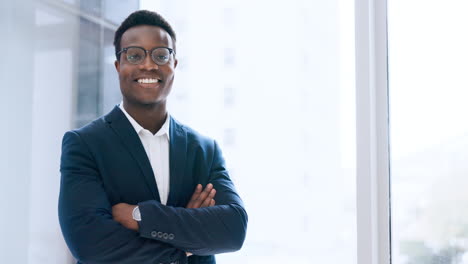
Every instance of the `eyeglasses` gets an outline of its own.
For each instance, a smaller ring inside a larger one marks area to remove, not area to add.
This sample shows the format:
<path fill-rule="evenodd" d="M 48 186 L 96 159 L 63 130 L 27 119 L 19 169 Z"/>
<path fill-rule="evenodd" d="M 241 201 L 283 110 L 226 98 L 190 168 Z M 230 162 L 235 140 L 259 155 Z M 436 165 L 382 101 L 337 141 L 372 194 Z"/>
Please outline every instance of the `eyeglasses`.
<path fill-rule="evenodd" d="M 124 52 L 126 53 L 126 57 L 127 61 L 133 64 L 137 65 L 141 63 L 145 60 L 148 53 L 151 54 L 151 57 L 154 62 L 155 63 L 160 66 L 164 65 L 168 63 L 170 59 L 170 55 L 176 53 L 173 49 L 165 47 L 157 47 L 151 50 L 145 50 L 144 48 L 135 46 L 130 46 L 132 47 L 127 47 L 118 52 L 117 55 L 119 55 Z"/>

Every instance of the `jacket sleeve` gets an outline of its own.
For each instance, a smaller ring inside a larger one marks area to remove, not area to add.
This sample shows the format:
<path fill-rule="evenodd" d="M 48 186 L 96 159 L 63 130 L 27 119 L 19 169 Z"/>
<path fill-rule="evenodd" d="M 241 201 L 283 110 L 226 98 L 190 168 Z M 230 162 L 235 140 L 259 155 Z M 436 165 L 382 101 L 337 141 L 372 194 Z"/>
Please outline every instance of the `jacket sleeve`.
<path fill-rule="evenodd" d="M 241 199 L 237 193 L 225 167 L 223 158 L 220 150 L 215 141 L 214 143 L 209 182 L 213 184 L 217 192 L 215 197 L 216 205 L 211 207 L 189 209 L 177 207 L 165 206 L 158 202 L 153 200 L 139 203 L 142 219 L 139 230 L 142 237 L 168 243 L 187 252 L 190 252 L 196 255 L 210 255 L 219 253 L 235 251 L 241 248 L 245 238 L 248 218 Z"/>
<path fill-rule="evenodd" d="M 77 132 L 67 132 L 64 136 L 62 144 L 61 169 L 61 180 L 58 210 L 61 229 L 66 242 L 73 256 L 81 262 L 88 264 L 98 263 L 102 264 L 111 263 L 178 263 L 187 263 L 185 252 L 175 248 L 169 244 L 140 237 L 137 232 L 127 229 L 112 219 L 111 205 L 104 190 L 95 161 L 86 144 Z"/>

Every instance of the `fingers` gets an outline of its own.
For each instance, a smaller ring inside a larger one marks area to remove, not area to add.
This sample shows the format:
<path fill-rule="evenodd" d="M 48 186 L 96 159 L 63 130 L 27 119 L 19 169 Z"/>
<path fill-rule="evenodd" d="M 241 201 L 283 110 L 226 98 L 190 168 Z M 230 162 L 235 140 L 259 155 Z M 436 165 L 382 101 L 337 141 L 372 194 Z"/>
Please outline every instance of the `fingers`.
<path fill-rule="evenodd" d="M 201 204 L 200 207 L 209 207 L 211 203 L 212 200 L 213 202 L 213 199 L 216 193 L 216 190 L 215 189 L 211 189 L 211 190 L 208 195 Z"/>
<path fill-rule="evenodd" d="M 194 192 L 189 202 L 186 207 L 187 208 L 197 208 L 195 207 L 195 203 L 197 199 L 202 191 L 202 185 L 200 184 L 199 183 L 196 187 Z"/>
<path fill-rule="evenodd" d="M 200 208 L 210 194 L 213 189 L 213 186 L 210 182 L 200 194 L 194 203 L 196 207 L 194 208 Z"/>
<path fill-rule="evenodd" d="M 211 183 L 209 183 L 202 192 L 202 185 L 198 184 L 191 198 L 191 199 L 187 205 L 186 208 L 196 208 L 212 206 L 212 201 L 216 193 L 216 191 Z"/>

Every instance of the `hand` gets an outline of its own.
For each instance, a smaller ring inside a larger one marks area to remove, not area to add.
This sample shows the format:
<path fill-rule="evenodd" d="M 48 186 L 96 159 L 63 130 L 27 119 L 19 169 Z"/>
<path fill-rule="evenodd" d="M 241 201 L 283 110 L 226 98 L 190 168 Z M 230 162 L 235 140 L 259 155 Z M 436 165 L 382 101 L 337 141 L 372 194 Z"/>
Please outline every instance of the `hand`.
<path fill-rule="evenodd" d="M 191 199 L 187 205 L 186 208 L 198 208 L 214 206 L 215 202 L 214 197 L 216 193 L 216 191 L 211 183 L 209 183 L 202 192 L 202 185 L 198 184 L 191 198 Z"/>
<path fill-rule="evenodd" d="M 124 203 L 120 203 L 118 204 L 117 204 L 112 207 L 112 211 L 113 219 L 121 224 L 125 227 L 132 230 L 137 231 L 139 230 L 139 227 L 137 221 L 133 219 L 132 212 L 133 214 L 133 209 L 137 206 Z"/>
<path fill-rule="evenodd" d="M 197 185 L 195 190 L 191 198 L 191 199 L 187 205 L 186 208 L 198 208 L 214 206 L 215 204 L 215 200 L 213 199 L 216 193 L 216 191 L 211 183 L 209 183 L 202 192 L 202 185 L 200 184 Z M 192 253 L 188 252 L 186 252 L 186 256 L 188 257 L 193 255 Z"/>

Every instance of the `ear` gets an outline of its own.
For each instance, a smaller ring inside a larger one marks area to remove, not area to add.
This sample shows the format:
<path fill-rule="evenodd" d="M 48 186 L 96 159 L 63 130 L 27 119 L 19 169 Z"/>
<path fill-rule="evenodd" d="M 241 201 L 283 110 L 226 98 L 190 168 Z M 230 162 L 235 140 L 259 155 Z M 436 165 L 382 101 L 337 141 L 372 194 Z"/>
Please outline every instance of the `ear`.
<path fill-rule="evenodd" d="M 120 72 L 120 62 L 116 60 L 115 60 L 114 64 L 117 71 L 118 72 Z"/>

